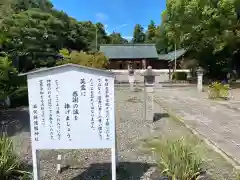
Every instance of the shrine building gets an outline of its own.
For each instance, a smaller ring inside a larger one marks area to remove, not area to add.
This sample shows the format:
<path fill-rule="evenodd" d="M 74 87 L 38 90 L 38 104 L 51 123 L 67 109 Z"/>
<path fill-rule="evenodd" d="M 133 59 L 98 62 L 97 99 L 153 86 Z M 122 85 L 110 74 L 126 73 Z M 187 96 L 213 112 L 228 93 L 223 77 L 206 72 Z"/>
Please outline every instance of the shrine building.
<path fill-rule="evenodd" d="M 100 45 L 100 52 L 103 52 L 105 56 L 109 59 L 109 63 L 108 68 L 111 69 L 128 69 L 130 65 L 135 69 L 145 69 L 149 66 L 152 66 L 153 69 L 169 69 L 169 65 L 172 65 L 172 61 L 173 63 L 175 58 L 175 54 L 176 52 L 176 59 L 178 59 L 183 56 L 186 51 L 184 49 L 178 50 L 175 52 L 174 51 L 167 54 L 158 54 L 156 49 L 155 44 L 103 44 L 105 45 Z M 177 67 L 179 67 L 179 62 L 177 62 Z"/>

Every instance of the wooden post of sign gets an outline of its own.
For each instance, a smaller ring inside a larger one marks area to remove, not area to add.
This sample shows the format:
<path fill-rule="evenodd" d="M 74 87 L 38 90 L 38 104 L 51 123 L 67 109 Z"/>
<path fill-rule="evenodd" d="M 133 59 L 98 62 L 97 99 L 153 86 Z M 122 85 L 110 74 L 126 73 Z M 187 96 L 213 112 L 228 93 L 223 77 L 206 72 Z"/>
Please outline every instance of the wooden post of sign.
<path fill-rule="evenodd" d="M 33 147 L 32 148 L 32 154 L 33 168 L 34 180 L 40 180 L 40 173 L 39 175 L 40 171 L 40 167 L 39 158 L 38 159 L 39 155 L 39 151 Z"/>
<path fill-rule="evenodd" d="M 148 100 L 146 89 L 145 82 L 144 84 L 144 120 L 148 119 L 147 118 L 147 98 Z"/>
<path fill-rule="evenodd" d="M 57 173 L 61 173 L 61 164 L 62 156 L 59 154 L 57 157 L 57 163 L 58 161 L 57 166 Z"/>
<path fill-rule="evenodd" d="M 117 113 L 115 105 L 114 108 L 114 114 L 115 112 L 114 118 L 115 116 L 114 121 L 115 126 L 114 124 L 114 126 L 115 128 L 113 132 L 113 134 L 114 132 L 113 137 L 116 137 L 113 139 L 114 143 L 113 141 L 113 146 L 111 150 L 111 157 L 112 165 L 111 163 L 112 169 L 112 180 L 116 180 L 116 168 L 118 165 L 118 161 L 117 146 L 117 142 L 116 138 L 117 140 L 116 131 L 116 124 L 119 123 L 115 120 L 119 117 L 116 117 Z M 114 87 L 114 97 L 115 99 L 116 92 Z"/>
<path fill-rule="evenodd" d="M 145 96 L 144 101 L 145 101 L 144 105 L 145 103 L 145 120 L 153 120 L 154 118 L 154 86 L 152 85 L 145 85 L 145 93 L 144 91 Z"/>
<path fill-rule="evenodd" d="M 116 149 L 114 146 L 111 151 L 112 151 L 111 157 L 112 165 L 112 180 L 116 180 L 116 161 L 117 163 Z"/>

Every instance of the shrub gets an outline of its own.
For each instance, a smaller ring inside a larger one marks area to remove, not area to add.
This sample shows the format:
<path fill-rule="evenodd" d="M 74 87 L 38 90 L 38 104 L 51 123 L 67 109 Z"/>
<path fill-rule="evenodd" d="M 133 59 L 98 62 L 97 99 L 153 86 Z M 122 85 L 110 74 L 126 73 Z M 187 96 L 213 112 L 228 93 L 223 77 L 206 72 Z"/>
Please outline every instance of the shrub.
<path fill-rule="evenodd" d="M 88 53 L 84 52 L 74 51 L 69 52 L 67 49 L 62 49 L 61 51 L 60 49 L 60 54 L 63 58 L 63 60 L 58 62 L 57 65 L 65 64 L 70 63 L 76 64 L 89 67 L 98 68 L 103 69 L 101 68 L 106 68 L 108 64 L 108 60 L 104 55 L 103 53 L 99 52 Z"/>
<path fill-rule="evenodd" d="M 201 167 L 203 162 L 199 156 L 193 151 L 193 147 L 187 144 L 185 140 L 181 139 L 176 141 L 162 140 L 158 142 L 149 142 L 149 147 L 155 152 L 157 160 L 157 163 L 161 172 L 161 175 L 169 177 L 170 179 L 189 180 L 195 180 L 201 173 Z"/>
<path fill-rule="evenodd" d="M 240 173 L 237 173 L 237 180 L 240 180 Z"/>
<path fill-rule="evenodd" d="M 172 78 L 174 80 L 187 80 L 187 73 L 185 72 L 174 72 Z"/>
<path fill-rule="evenodd" d="M 0 179 L 3 180 L 23 179 L 28 179 L 30 176 L 30 172 L 29 174 L 28 172 L 21 170 L 25 168 L 19 159 L 14 153 L 13 151 L 13 147 L 12 140 L 11 140 L 4 135 L 0 137 Z"/>
<path fill-rule="evenodd" d="M 224 99 L 228 98 L 229 94 L 229 85 L 227 84 L 223 84 L 218 82 L 214 82 L 209 86 L 209 90 L 208 95 L 209 99 L 213 99 L 224 98 Z"/>
<path fill-rule="evenodd" d="M 11 101 L 11 106 L 14 107 L 23 106 L 27 106 L 28 104 L 28 88 L 26 87 L 21 87 L 15 91 L 10 97 Z"/>

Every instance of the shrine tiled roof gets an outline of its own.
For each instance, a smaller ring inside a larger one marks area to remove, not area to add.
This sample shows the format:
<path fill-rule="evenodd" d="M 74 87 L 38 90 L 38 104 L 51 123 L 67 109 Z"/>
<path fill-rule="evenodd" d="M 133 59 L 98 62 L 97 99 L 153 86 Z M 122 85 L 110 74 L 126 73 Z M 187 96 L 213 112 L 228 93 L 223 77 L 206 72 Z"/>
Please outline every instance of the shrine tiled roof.
<path fill-rule="evenodd" d="M 163 60 L 172 61 L 175 59 L 175 51 L 171 51 L 173 52 L 170 52 L 166 54 L 159 54 L 159 60 Z M 176 51 L 176 59 L 177 59 L 185 54 L 187 50 L 185 49 L 179 49 L 177 50 Z"/>
<path fill-rule="evenodd" d="M 112 59 L 159 59 L 156 48 L 154 44 L 107 44 L 105 45 L 100 45 L 100 52 L 103 52 L 107 58 Z"/>

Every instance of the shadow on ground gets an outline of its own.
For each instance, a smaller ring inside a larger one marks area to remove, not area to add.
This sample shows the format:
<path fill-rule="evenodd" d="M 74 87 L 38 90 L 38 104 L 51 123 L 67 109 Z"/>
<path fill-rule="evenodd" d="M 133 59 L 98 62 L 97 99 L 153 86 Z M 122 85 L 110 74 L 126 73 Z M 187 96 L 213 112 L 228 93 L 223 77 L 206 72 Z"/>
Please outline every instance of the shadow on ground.
<path fill-rule="evenodd" d="M 170 117 L 168 113 L 154 113 L 153 122 L 155 122 L 162 119 L 162 118 L 166 118 Z"/>
<path fill-rule="evenodd" d="M 4 110 L 0 111 L 0 133 L 7 133 L 8 136 L 13 136 L 21 132 L 29 132 L 30 130 L 30 125 L 29 114 L 28 109 L 20 108 L 22 109 L 14 109 Z"/>
<path fill-rule="evenodd" d="M 141 163 L 135 162 L 121 162 L 120 164 L 119 162 L 119 167 L 117 169 L 117 180 L 137 180 L 141 178 L 150 167 L 154 166 L 154 164 Z M 76 177 L 75 177 L 70 180 L 108 180 L 112 179 L 111 174 L 111 163 L 105 163 L 101 164 L 99 163 L 97 164 L 93 164 L 87 169 L 82 173 Z"/>

